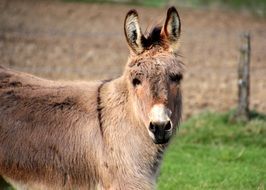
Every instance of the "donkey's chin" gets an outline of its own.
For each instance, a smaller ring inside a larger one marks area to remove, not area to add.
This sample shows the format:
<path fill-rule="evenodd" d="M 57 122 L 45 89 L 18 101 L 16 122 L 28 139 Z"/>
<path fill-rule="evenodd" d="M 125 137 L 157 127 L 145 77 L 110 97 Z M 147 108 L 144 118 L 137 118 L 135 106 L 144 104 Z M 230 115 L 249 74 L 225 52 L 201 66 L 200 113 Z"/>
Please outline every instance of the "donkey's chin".
<path fill-rule="evenodd" d="M 167 144 L 169 142 L 170 138 L 166 139 L 153 139 L 153 142 L 156 144 Z"/>
<path fill-rule="evenodd" d="M 169 142 L 170 138 L 171 137 L 158 138 L 154 136 L 155 135 L 149 132 L 149 135 L 154 143 L 157 144 L 167 144 Z"/>

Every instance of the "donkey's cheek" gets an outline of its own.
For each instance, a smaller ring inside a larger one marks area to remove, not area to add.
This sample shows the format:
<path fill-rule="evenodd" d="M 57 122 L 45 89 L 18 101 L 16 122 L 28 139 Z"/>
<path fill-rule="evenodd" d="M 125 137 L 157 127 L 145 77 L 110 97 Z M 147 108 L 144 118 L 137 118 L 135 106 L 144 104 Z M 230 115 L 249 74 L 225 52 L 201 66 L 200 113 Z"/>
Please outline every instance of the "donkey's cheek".
<path fill-rule="evenodd" d="M 145 104 L 145 107 L 148 107 L 149 102 L 150 102 L 148 94 L 146 88 L 143 86 L 141 86 L 137 88 L 135 92 L 139 101 L 141 101 L 144 106 Z"/>
<path fill-rule="evenodd" d="M 174 83 L 170 85 L 170 95 L 175 96 L 176 96 L 179 89 L 179 85 Z"/>

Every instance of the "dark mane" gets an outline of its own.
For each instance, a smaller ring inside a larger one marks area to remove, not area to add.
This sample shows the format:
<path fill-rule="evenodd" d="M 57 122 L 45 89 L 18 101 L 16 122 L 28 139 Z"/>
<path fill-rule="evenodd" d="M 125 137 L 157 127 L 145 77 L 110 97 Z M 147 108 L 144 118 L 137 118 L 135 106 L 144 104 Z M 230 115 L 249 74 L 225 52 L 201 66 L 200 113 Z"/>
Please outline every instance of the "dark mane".
<path fill-rule="evenodd" d="M 163 41 L 163 39 L 162 39 L 160 34 L 161 32 L 162 27 L 160 26 L 155 26 L 155 28 L 154 26 L 145 38 L 143 35 L 142 40 L 142 44 L 145 49 L 150 48 L 152 46 L 158 45 L 162 45 Z"/>

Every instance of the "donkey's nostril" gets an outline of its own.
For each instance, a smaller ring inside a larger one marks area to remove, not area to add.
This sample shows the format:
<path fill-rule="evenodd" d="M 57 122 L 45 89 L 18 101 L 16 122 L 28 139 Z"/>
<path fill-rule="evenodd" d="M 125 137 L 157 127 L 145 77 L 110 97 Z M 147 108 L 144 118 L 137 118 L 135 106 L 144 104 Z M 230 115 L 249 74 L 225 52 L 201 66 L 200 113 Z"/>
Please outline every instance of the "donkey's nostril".
<path fill-rule="evenodd" d="M 154 133 L 156 129 L 155 130 L 155 125 L 151 123 L 150 122 L 149 129 L 150 131 Z"/>
<path fill-rule="evenodd" d="M 171 130 L 172 126 L 171 127 L 171 122 L 169 120 L 165 126 L 164 130 L 167 131 Z"/>
<path fill-rule="evenodd" d="M 162 144 L 167 143 L 172 135 L 172 129 L 173 129 L 172 125 L 170 121 L 164 121 L 162 122 L 150 122 L 148 131 L 149 129 L 149 134 L 152 138 L 156 145 L 157 144 Z"/>

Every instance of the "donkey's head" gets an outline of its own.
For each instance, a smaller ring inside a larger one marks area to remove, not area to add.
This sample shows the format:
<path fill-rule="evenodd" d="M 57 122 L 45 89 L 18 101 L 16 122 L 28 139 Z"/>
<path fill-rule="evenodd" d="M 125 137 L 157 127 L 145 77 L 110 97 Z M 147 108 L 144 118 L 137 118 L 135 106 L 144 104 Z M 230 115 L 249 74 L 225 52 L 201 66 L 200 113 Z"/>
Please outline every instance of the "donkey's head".
<path fill-rule="evenodd" d="M 139 23 L 137 11 L 133 10 L 129 11 L 125 19 L 124 26 L 125 35 L 129 46 L 131 54 L 124 74 L 126 78 L 129 92 L 132 103 L 132 108 L 140 122 L 141 122 L 145 125 L 150 136 L 156 144 L 160 144 L 167 143 L 175 130 L 181 116 L 181 112 L 182 102 L 180 84 L 182 77 L 183 65 L 178 56 L 178 46 L 181 29 L 180 19 L 178 13 L 174 7 L 168 9 L 166 20 L 162 27 L 155 27 L 147 36 L 143 35 Z"/>

